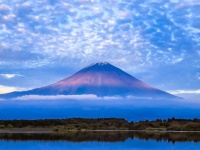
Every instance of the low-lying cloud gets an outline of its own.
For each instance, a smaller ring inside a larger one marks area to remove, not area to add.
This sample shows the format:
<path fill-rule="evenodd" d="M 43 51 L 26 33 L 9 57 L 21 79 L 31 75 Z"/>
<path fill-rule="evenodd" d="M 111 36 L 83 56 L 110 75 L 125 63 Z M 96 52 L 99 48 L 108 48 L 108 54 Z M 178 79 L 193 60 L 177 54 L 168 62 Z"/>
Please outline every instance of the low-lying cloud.
<path fill-rule="evenodd" d="M 81 95 L 47 95 L 49 96 L 41 95 L 27 95 L 19 97 L 14 98 L 11 100 L 123 100 L 140 99 L 151 99 L 148 97 L 137 97 L 130 95 L 126 97 L 114 96 L 110 96 L 98 97 L 97 95 L 93 94 L 85 94 Z"/>
<path fill-rule="evenodd" d="M 82 95 L 47 95 L 49 96 L 41 95 L 27 95 L 19 97 L 14 98 L 11 100 L 116 100 L 129 99 L 132 97 L 126 97 L 114 96 L 110 96 L 98 97 L 97 95 L 91 94 L 84 94 Z"/>
<path fill-rule="evenodd" d="M 169 93 L 174 94 L 200 94 L 200 89 L 196 90 L 180 90 L 168 91 Z"/>
<path fill-rule="evenodd" d="M 198 90 L 181 90 L 167 91 L 170 93 L 181 97 L 185 98 L 185 101 L 192 102 L 200 102 L 200 89 L 196 89 Z"/>
<path fill-rule="evenodd" d="M 115 96 L 110 96 L 98 97 L 97 95 L 93 94 L 84 94 L 82 95 L 26 95 L 19 97 L 14 98 L 11 100 L 139 100 L 137 99 L 142 100 L 140 99 L 145 100 L 153 100 L 152 98 L 148 97 L 138 97 L 131 95 L 125 97 Z M 154 100 L 158 100 L 156 99 L 154 98 Z M 159 97 L 158 99 L 160 99 Z"/>
<path fill-rule="evenodd" d="M 15 98 L 12 99 L 14 100 L 69 100 L 67 99 L 74 100 L 99 100 L 100 98 L 95 95 L 91 94 L 86 94 L 84 95 L 54 95 L 50 96 L 36 95 L 27 95 Z"/>

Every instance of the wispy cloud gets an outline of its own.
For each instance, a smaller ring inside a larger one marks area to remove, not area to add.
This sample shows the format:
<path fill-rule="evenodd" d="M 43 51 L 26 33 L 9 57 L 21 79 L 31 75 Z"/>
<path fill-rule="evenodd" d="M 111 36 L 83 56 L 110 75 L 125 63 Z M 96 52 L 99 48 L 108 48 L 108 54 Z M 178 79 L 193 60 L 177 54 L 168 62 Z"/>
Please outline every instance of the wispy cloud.
<path fill-rule="evenodd" d="M 19 74 L 0 74 L 0 76 L 1 76 L 7 79 L 9 79 L 19 76 L 23 76 Z"/>

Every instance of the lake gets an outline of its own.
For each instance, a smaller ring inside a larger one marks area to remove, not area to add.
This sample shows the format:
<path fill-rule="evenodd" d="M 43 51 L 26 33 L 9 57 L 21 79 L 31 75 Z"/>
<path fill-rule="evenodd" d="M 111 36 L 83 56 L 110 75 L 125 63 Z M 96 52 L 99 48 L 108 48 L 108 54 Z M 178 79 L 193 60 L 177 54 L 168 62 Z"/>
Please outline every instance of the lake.
<path fill-rule="evenodd" d="M 25 119 L 29 120 L 36 119 L 52 119 L 75 118 L 123 118 L 129 121 L 153 120 L 160 119 L 165 119 L 174 117 L 177 118 L 187 119 L 200 118 L 199 112 L 200 108 L 200 103 L 188 103 L 191 101 L 186 102 L 182 101 L 163 100 L 151 100 L 151 101 L 143 99 L 135 100 L 127 100 L 122 100 L 89 100 L 38 100 L 16 101 L 10 100 L 4 101 L 0 101 L 0 119 L 3 120 Z"/>
<path fill-rule="evenodd" d="M 69 132 L 61 134 L 62 133 L 0 133 L 0 149 L 24 149 L 33 150 L 38 149 L 36 150 L 44 149 L 46 150 L 55 149 L 102 149 L 146 149 L 194 149 L 200 149 L 200 132 L 166 132 L 144 131 L 84 131 L 78 132 Z"/>

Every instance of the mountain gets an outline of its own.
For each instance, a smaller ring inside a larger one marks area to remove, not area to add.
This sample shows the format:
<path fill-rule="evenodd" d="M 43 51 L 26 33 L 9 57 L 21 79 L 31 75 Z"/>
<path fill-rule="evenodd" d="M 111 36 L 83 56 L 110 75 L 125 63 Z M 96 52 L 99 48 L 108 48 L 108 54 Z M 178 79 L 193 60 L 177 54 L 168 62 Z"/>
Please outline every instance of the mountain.
<path fill-rule="evenodd" d="M 99 97 L 110 96 L 119 96 L 123 97 L 130 96 L 134 98 L 172 98 L 177 98 L 176 96 L 172 95 L 161 90 L 155 88 L 141 81 L 130 75 L 118 68 L 110 64 L 105 62 L 106 63 L 96 63 L 84 68 L 71 76 L 53 84 L 44 87 L 38 88 L 32 90 L 19 92 L 13 92 L 6 94 L 0 94 L 0 98 L 11 98 L 28 95 L 78 95 L 93 94 Z"/>

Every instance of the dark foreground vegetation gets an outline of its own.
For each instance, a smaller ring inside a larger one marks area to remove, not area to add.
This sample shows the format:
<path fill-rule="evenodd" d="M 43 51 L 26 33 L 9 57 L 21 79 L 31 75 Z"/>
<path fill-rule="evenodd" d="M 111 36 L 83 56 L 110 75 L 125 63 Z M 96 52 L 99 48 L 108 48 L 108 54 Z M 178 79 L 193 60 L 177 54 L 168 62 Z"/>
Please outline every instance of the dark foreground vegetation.
<path fill-rule="evenodd" d="M 164 120 L 159 119 L 152 121 L 147 121 L 149 120 L 144 121 L 134 122 L 133 121 L 129 122 L 125 119 L 109 118 L 87 119 L 80 118 L 60 119 L 55 119 L 33 120 L 0 120 L 0 132 L 1 132 L 5 130 L 15 130 L 20 129 L 18 130 L 25 129 L 27 130 L 32 129 L 48 129 L 52 131 L 59 132 L 71 131 L 82 130 L 80 131 L 89 130 L 147 130 L 168 131 L 200 131 L 200 119 L 177 119 L 173 118 Z"/>

